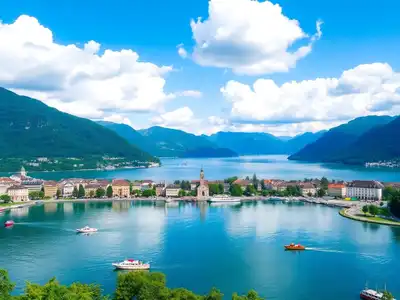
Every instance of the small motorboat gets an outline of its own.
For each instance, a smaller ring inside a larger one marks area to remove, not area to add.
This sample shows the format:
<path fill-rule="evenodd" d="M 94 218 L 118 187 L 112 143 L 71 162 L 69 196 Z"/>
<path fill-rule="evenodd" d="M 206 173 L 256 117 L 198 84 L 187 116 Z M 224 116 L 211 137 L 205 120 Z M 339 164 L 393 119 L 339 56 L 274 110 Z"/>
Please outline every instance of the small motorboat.
<path fill-rule="evenodd" d="M 124 260 L 123 262 L 115 263 L 111 264 L 117 269 L 124 270 L 149 270 L 150 268 L 150 264 L 148 263 L 143 263 L 142 261 L 131 259 L 127 259 L 129 260 Z"/>
<path fill-rule="evenodd" d="M 283 246 L 285 247 L 285 250 L 294 250 L 292 251 L 296 250 L 301 251 L 299 250 L 303 250 L 307 249 L 303 246 L 299 244 L 290 243 L 292 244 L 288 245 Z"/>
<path fill-rule="evenodd" d="M 6 227 L 10 227 L 14 225 L 14 221 L 10 220 L 9 220 L 5 222 L 4 225 Z"/>
<path fill-rule="evenodd" d="M 99 231 L 95 228 L 90 228 L 89 226 L 85 226 L 85 227 L 78 229 L 75 230 L 79 233 L 93 233 Z"/>

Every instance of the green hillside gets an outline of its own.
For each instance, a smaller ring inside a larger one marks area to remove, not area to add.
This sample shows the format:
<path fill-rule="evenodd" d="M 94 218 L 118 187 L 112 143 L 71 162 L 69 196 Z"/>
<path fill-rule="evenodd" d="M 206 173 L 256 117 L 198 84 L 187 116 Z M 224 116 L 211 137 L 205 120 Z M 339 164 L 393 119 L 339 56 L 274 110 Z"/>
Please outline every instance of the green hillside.
<path fill-rule="evenodd" d="M 0 125 L 2 129 L 0 136 L 0 154 L 3 165 L 6 159 L 17 159 L 22 158 L 27 159 L 39 157 L 60 158 L 84 158 L 92 161 L 94 157 L 99 157 L 98 161 L 102 160 L 101 157 L 118 157 L 128 160 L 134 160 L 143 162 L 150 161 L 159 161 L 155 157 L 131 145 L 112 131 L 107 129 L 92 121 L 64 113 L 47 106 L 43 102 L 27 97 L 21 96 L 0 87 Z"/>
<path fill-rule="evenodd" d="M 369 116 L 357 118 L 347 123 L 334 128 L 325 133 L 317 140 L 313 143 L 309 144 L 299 151 L 288 158 L 294 160 L 322 162 L 336 162 L 341 161 L 340 155 L 361 136 L 365 133 L 377 126 L 385 125 L 386 124 L 393 120 L 393 118 L 388 116 Z"/>

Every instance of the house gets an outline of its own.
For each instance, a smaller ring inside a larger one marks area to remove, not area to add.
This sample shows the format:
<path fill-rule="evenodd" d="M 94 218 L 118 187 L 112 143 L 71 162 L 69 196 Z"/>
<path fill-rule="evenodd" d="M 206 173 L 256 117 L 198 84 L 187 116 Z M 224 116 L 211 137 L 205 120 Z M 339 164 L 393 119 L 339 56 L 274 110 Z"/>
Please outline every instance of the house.
<path fill-rule="evenodd" d="M 283 180 L 275 179 L 267 179 L 269 180 L 264 180 L 264 186 L 266 190 L 278 190 L 279 185 L 284 182 Z"/>
<path fill-rule="evenodd" d="M 346 188 L 345 184 L 339 183 L 332 183 L 328 185 L 328 196 L 343 198 L 345 198 L 346 194 Z"/>
<path fill-rule="evenodd" d="M 29 193 L 28 189 L 24 186 L 20 185 L 16 185 L 9 187 L 7 191 L 8 196 L 10 196 L 12 202 L 22 202 L 29 201 Z"/>
<path fill-rule="evenodd" d="M 346 196 L 352 198 L 357 198 L 360 200 L 373 200 L 380 201 L 382 198 L 382 189 L 384 188 L 383 184 L 377 181 L 361 181 L 357 180 L 349 183 L 348 182 Z"/>
<path fill-rule="evenodd" d="M 123 197 L 128 198 L 130 195 L 130 184 L 128 181 L 120 179 L 116 179 L 112 181 L 113 195 L 117 197 Z"/>
<path fill-rule="evenodd" d="M 68 181 L 65 181 L 61 183 L 59 185 L 62 194 L 64 198 L 72 197 L 73 191 L 75 186 L 74 185 L 74 184 Z"/>
<path fill-rule="evenodd" d="M 141 183 L 140 187 L 141 191 L 143 191 L 147 190 L 152 189 L 153 183 L 153 181 L 151 180 L 143 180 Z"/>
<path fill-rule="evenodd" d="M 39 191 L 41 190 L 43 185 L 43 181 L 42 180 L 33 178 L 27 175 L 27 173 L 24 167 L 21 167 L 21 171 L 11 176 L 10 179 L 16 182 L 21 185 L 23 185 L 27 188 L 29 192 L 34 191 Z"/>
<path fill-rule="evenodd" d="M 180 186 L 178 185 L 168 185 L 165 190 L 165 196 L 168 197 L 177 197 L 179 196 Z"/>
<path fill-rule="evenodd" d="M 245 188 L 250 185 L 252 185 L 252 181 L 248 180 L 240 179 L 238 179 L 234 181 L 233 184 L 238 185 L 240 186 L 243 191 L 247 189 Z"/>
<path fill-rule="evenodd" d="M 7 194 L 7 189 L 12 186 L 15 185 L 17 185 L 17 182 L 7 177 L 0 177 L 0 195 Z"/>
<path fill-rule="evenodd" d="M 300 186 L 300 182 L 295 181 L 285 182 L 287 181 L 282 181 L 276 185 L 276 190 L 282 192 L 286 191 L 288 187 L 295 187 Z"/>
<path fill-rule="evenodd" d="M 101 184 L 97 183 L 90 183 L 85 186 L 85 197 L 95 197 L 97 189 L 103 188 Z"/>
<path fill-rule="evenodd" d="M 165 184 L 157 184 L 156 186 L 155 184 L 156 195 L 157 197 L 164 196 L 165 196 Z"/>
<path fill-rule="evenodd" d="M 301 194 L 305 197 L 306 196 L 315 196 L 317 192 L 317 187 L 316 189 L 315 185 L 310 182 L 307 182 L 300 184 L 300 190 Z"/>
<path fill-rule="evenodd" d="M 47 197 L 53 198 L 56 196 L 58 188 L 58 185 L 56 181 L 45 181 L 43 185 L 44 191 L 44 196 Z"/>
<path fill-rule="evenodd" d="M 137 181 L 135 181 L 131 183 L 132 191 L 141 190 L 142 186 L 141 182 Z"/>

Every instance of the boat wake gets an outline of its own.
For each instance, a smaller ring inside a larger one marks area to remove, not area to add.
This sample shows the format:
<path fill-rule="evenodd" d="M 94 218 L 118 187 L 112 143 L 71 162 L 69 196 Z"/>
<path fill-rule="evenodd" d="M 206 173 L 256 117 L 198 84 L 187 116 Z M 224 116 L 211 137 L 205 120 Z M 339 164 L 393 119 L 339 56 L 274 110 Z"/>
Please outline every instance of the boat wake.
<path fill-rule="evenodd" d="M 353 254 L 364 257 L 364 258 L 373 259 L 380 259 L 382 255 L 376 254 L 361 253 L 355 252 L 351 252 L 338 250 L 322 248 L 317 248 L 307 247 L 306 250 L 313 251 L 321 252 L 334 253 L 349 254 Z"/>
<path fill-rule="evenodd" d="M 339 250 L 329 249 L 322 248 L 318 248 L 306 247 L 306 250 L 322 252 L 335 253 L 349 253 L 344 251 Z"/>

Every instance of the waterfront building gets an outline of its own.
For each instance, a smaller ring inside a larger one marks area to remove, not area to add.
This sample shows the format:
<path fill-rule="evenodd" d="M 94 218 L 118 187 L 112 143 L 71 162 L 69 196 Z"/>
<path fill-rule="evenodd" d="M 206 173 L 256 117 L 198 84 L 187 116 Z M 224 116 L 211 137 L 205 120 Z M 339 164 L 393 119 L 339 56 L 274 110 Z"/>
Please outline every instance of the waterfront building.
<path fill-rule="evenodd" d="M 168 185 L 165 190 L 165 196 L 168 197 L 177 197 L 179 196 L 180 186 L 178 185 Z"/>
<path fill-rule="evenodd" d="M 123 197 L 128 198 L 130 195 L 130 184 L 128 181 L 120 179 L 116 179 L 112 181 L 113 195 L 119 197 Z"/>
<path fill-rule="evenodd" d="M 29 201 L 29 193 L 28 189 L 24 186 L 20 185 L 15 185 L 8 188 L 7 191 L 8 196 L 10 196 L 12 202 L 22 202 Z"/>
<path fill-rule="evenodd" d="M 41 190 L 43 185 L 43 181 L 39 179 L 33 178 L 27 175 L 27 173 L 24 167 L 21 167 L 21 171 L 11 176 L 10 175 L 10 179 L 16 182 L 21 185 L 23 185 L 27 188 L 29 192 L 34 191 L 39 191 Z"/>
<path fill-rule="evenodd" d="M 328 196 L 334 197 L 345 198 L 346 194 L 346 188 L 345 184 L 339 183 L 332 183 L 328 185 Z"/>
<path fill-rule="evenodd" d="M 197 190 L 197 188 L 200 182 L 200 180 L 192 180 L 190 184 L 190 187 L 191 191 Z"/>
<path fill-rule="evenodd" d="M 102 188 L 102 185 L 98 183 L 89 183 L 91 184 L 87 184 L 85 188 L 85 197 L 94 197 L 96 195 L 96 191 L 101 188 Z"/>
<path fill-rule="evenodd" d="M 43 183 L 44 192 L 44 196 L 47 197 L 53 198 L 55 197 L 57 193 L 58 185 L 56 181 L 47 181 Z"/>
<path fill-rule="evenodd" d="M 310 182 L 305 182 L 300 185 L 300 191 L 303 196 L 307 196 L 312 195 L 310 196 L 315 196 L 317 192 L 317 188 Z"/>
<path fill-rule="evenodd" d="M 140 187 L 141 191 L 143 191 L 147 190 L 152 189 L 153 181 L 151 180 L 143 180 L 141 183 Z"/>
<path fill-rule="evenodd" d="M 135 181 L 131 183 L 132 191 L 136 191 L 136 190 L 140 191 L 142 187 L 141 182 L 137 181 Z"/>
<path fill-rule="evenodd" d="M 352 198 L 356 198 L 360 200 L 373 200 L 380 201 L 382 198 L 382 189 L 384 188 L 383 184 L 377 181 L 362 181 L 356 180 L 349 183 L 348 182 L 346 196 Z"/>
<path fill-rule="evenodd" d="M 72 182 L 66 181 L 61 187 L 61 189 L 63 197 L 72 197 L 73 191 L 75 186 Z"/>
<path fill-rule="evenodd" d="M 163 196 L 165 196 L 165 184 L 157 184 L 155 187 L 156 192 L 156 196 L 158 197 Z"/>
<path fill-rule="evenodd" d="M 283 180 L 275 179 L 266 179 L 268 180 L 264 180 L 264 186 L 266 190 L 275 190 L 277 191 L 280 184 L 284 182 Z"/>
<path fill-rule="evenodd" d="M 201 169 L 200 174 L 200 183 L 198 187 L 197 188 L 197 200 L 208 200 L 209 196 L 209 188 L 208 184 L 204 179 L 204 171 L 205 170 Z"/>
<path fill-rule="evenodd" d="M 296 181 L 291 181 L 289 182 L 283 181 L 278 184 L 277 185 L 277 191 L 282 192 L 286 191 L 288 187 L 296 187 L 301 185 L 301 183 Z"/>
<path fill-rule="evenodd" d="M 245 191 L 247 186 L 252 185 L 252 181 L 243 179 L 238 179 L 234 181 L 233 184 L 238 185 L 240 186 L 243 191 Z"/>
<path fill-rule="evenodd" d="M 12 186 L 18 184 L 15 181 L 7 177 L 0 177 L 0 195 L 8 194 L 7 193 L 7 189 Z"/>

